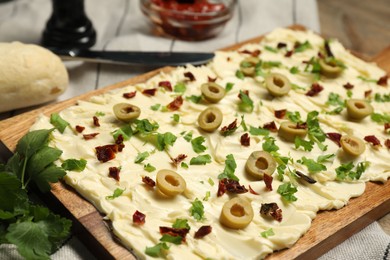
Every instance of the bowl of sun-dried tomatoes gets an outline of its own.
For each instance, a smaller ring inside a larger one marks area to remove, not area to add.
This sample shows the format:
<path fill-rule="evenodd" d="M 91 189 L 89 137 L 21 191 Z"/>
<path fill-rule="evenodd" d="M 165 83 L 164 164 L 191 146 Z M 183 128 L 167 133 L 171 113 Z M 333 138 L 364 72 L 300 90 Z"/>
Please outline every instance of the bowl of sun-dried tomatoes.
<path fill-rule="evenodd" d="M 236 4 L 236 0 L 140 0 L 140 7 L 142 11 L 155 27 L 157 31 L 182 40 L 196 41 L 208 39 L 216 36 L 223 30 L 227 22 L 232 18 L 234 9 Z"/>

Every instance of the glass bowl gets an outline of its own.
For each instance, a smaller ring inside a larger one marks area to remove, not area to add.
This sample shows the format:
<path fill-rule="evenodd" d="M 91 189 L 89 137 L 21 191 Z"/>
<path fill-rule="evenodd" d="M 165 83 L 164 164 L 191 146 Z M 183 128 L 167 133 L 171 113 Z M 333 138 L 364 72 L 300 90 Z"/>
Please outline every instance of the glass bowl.
<path fill-rule="evenodd" d="M 140 0 L 140 7 L 142 11 L 156 27 L 157 30 L 179 39 L 191 41 L 196 41 L 203 40 L 214 37 L 222 31 L 226 23 L 231 19 L 236 2 L 236 0 Z"/>

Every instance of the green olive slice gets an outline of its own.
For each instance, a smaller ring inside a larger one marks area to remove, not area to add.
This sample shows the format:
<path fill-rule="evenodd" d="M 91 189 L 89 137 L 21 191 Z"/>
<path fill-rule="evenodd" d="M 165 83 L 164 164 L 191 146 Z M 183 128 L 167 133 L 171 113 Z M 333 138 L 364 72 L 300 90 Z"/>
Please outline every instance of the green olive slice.
<path fill-rule="evenodd" d="M 252 220 L 254 215 L 252 207 L 250 202 L 246 200 L 242 199 L 238 197 L 235 197 L 224 204 L 221 212 L 220 219 L 221 224 L 227 227 L 234 229 L 242 229 L 249 225 Z"/>
<path fill-rule="evenodd" d="M 165 169 L 158 171 L 156 178 L 156 184 L 158 189 L 164 194 L 168 196 L 175 196 L 184 192 L 186 188 L 186 183 L 183 177 L 171 170 Z"/>
<path fill-rule="evenodd" d="M 343 69 L 334 62 L 333 61 L 327 62 L 323 59 L 321 59 L 319 60 L 320 70 L 321 74 L 329 78 L 334 78 L 338 77 L 341 73 Z"/>
<path fill-rule="evenodd" d="M 287 77 L 279 73 L 270 73 L 267 77 L 266 75 L 265 81 L 266 87 L 269 93 L 274 96 L 277 97 L 287 95 L 291 88 L 291 84 Z"/>
<path fill-rule="evenodd" d="M 364 118 L 373 113 L 373 107 L 367 101 L 358 99 L 348 99 L 346 103 L 347 112 L 349 117 L 353 119 L 360 120 Z"/>
<path fill-rule="evenodd" d="M 199 116 L 198 117 L 198 124 L 201 129 L 208 132 L 212 132 L 218 128 L 221 124 L 222 123 L 223 115 L 221 111 L 216 107 L 208 107 L 208 108 L 201 112 Z"/>
<path fill-rule="evenodd" d="M 256 151 L 251 153 L 251 154 L 247 160 L 245 167 L 246 170 L 249 174 L 258 179 L 263 179 L 264 174 L 272 175 L 276 168 L 276 162 L 272 155 L 269 153 L 265 151 Z"/>
<path fill-rule="evenodd" d="M 211 103 L 216 103 L 220 101 L 225 95 L 225 89 L 219 85 L 213 82 L 209 82 L 201 85 L 201 91 L 204 98 Z"/>
<path fill-rule="evenodd" d="M 345 152 L 350 155 L 354 156 L 358 156 L 362 154 L 365 150 L 366 147 L 364 141 L 359 138 L 354 136 L 348 135 L 343 135 L 340 140 L 340 144 L 344 152 Z"/>
<path fill-rule="evenodd" d="M 282 122 L 280 126 L 278 131 L 278 135 L 283 138 L 287 141 L 294 142 L 296 137 L 304 138 L 306 135 L 308 131 L 307 128 L 298 128 L 296 123 L 295 123 L 288 121 L 284 121 L 286 122 Z"/>
<path fill-rule="evenodd" d="M 118 120 L 126 122 L 129 122 L 139 117 L 141 112 L 140 108 L 134 105 L 126 103 L 118 103 L 113 106 L 113 109 L 114 113 Z"/>
<path fill-rule="evenodd" d="M 240 69 L 245 76 L 247 76 L 251 77 L 255 75 L 256 68 L 256 64 L 260 62 L 259 58 L 253 57 L 247 57 L 249 58 L 245 58 L 240 64 Z"/>

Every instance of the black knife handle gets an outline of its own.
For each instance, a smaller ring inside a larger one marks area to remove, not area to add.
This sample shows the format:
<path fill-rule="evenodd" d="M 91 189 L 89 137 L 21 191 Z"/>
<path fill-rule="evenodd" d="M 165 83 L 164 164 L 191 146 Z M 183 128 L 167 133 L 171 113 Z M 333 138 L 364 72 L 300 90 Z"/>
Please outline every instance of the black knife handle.
<path fill-rule="evenodd" d="M 42 41 L 42 45 L 48 47 L 71 48 L 88 48 L 94 45 L 96 41 L 96 32 L 91 22 L 85 13 L 84 8 L 84 0 L 52 0 L 52 14 L 46 25 L 46 27 L 43 33 Z"/>

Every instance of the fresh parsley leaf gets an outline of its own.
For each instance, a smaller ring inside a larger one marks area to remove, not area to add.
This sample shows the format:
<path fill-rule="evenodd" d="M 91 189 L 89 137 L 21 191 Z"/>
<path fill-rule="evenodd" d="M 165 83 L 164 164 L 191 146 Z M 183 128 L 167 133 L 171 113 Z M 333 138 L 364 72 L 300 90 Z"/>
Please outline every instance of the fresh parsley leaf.
<path fill-rule="evenodd" d="M 295 148 L 298 149 L 300 147 L 304 147 L 302 148 L 306 151 L 311 151 L 313 148 L 314 143 L 311 141 L 307 141 L 303 139 L 298 136 L 296 136 L 295 139 L 294 144 L 295 142 Z"/>
<path fill-rule="evenodd" d="M 289 72 L 292 74 L 298 74 L 299 72 L 299 71 L 298 67 L 294 66 L 290 68 Z"/>
<path fill-rule="evenodd" d="M 281 62 L 277 61 L 262 61 L 261 66 L 262 68 L 267 69 L 276 67 L 280 67 L 282 65 Z"/>
<path fill-rule="evenodd" d="M 167 132 L 163 134 L 158 133 L 157 136 L 157 148 L 160 152 L 161 151 L 165 150 L 167 146 L 173 146 L 173 145 L 177 139 L 177 137 L 173 134 L 169 132 Z"/>
<path fill-rule="evenodd" d="M 353 93 L 349 88 L 346 92 L 347 95 L 350 99 L 353 95 Z"/>
<path fill-rule="evenodd" d="M 178 82 L 174 87 L 174 92 L 179 93 L 184 93 L 186 91 L 186 87 L 185 83 L 181 82 Z"/>
<path fill-rule="evenodd" d="M 137 163 L 138 164 L 142 162 L 148 157 L 150 156 L 149 152 L 145 151 L 145 152 L 138 153 L 136 159 L 135 157 L 134 163 Z"/>
<path fill-rule="evenodd" d="M 202 221 L 204 218 L 204 207 L 202 201 L 200 201 L 197 197 L 192 203 L 192 205 L 190 209 L 190 213 L 192 217 L 198 221 Z"/>
<path fill-rule="evenodd" d="M 188 100 L 196 104 L 197 104 L 201 101 L 202 97 L 201 95 L 197 96 L 198 95 L 190 95 L 192 96 L 188 96 L 187 95 L 186 100 Z"/>
<path fill-rule="evenodd" d="M 182 243 L 182 239 L 184 239 L 180 236 L 174 236 L 167 234 L 163 234 L 163 235 L 160 239 L 160 241 L 165 242 L 174 243 L 172 244 L 180 245 Z"/>
<path fill-rule="evenodd" d="M 348 179 L 353 180 L 358 180 L 368 167 L 369 166 L 369 162 L 365 161 L 366 162 L 360 162 L 356 167 L 356 171 L 351 171 L 354 167 L 353 161 L 345 164 L 341 164 L 335 171 L 337 176 L 336 179 L 339 180 L 344 180 Z"/>
<path fill-rule="evenodd" d="M 337 175 L 337 179 L 342 180 L 346 179 L 349 175 L 349 173 L 354 167 L 354 166 L 353 162 L 348 162 L 350 163 L 342 164 L 335 170 Z"/>
<path fill-rule="evenodd" d="M 282 184 L 278 187 L 277 191 L 282 197 L 282 198 L 288 202 L 298 201 L 294 194 L 298 191 L 296 187 L 289 182 L 287 183 Z"/>
<path fill-rule="evenodd" d="M 390 93 L 388 94 L 383 94 L 381 95 L 380 93 L 376 93 L 374 97 L 374 100 L 377 102 L 390 102 Z"/>
<path fill-rule="evenodd" d="M 24 189 L 22 189 L 22 185 L 20 181 L 15 174 L 9 172 L 3 171 L 5 172 L 0 172 L 0 219 L 4 220 L 6 219 L 10 219 L 19 214 L 23 215 L 28 209 L 28 200 L 27 191 Z"/>
<path fill-rule="evenodd" d="M 50 123 L 61 133 L 63 133 L 68 125 L 70 124 L 62 118 L 58 113 L 52 113 L 50 119 Z"/>
<path fill-rule="evenodd" d="M 64 161 L 61 166 L 64 170 L 69 171 L 76 171 L 80 172 L 84 170 L 86 166 L 87 162 L 85 159 L 79 159 L 81 160 L 73 159 L 68 159 Z"/>
<path fill-rule="evenodd" d="M 245 76 L 241 70 L 237 70 L 235 74 L 236 77 L 242 80 L 246 77 Z"/>
<path fill-rule="evenodd" d="M 275 235 L 275 234 L 272 228 L 269 229 L 260 233 L 263 238 L 267 238 L 267 237 Z"/>
<path fill-rule="evenodd" d="M 151 110 L 156 111 L 158 111 L 161 106 L 161 104 L 154 104 L 156 105 L 152 105 L 151 108 L 150 106 Z"/>
<path fill-rule="evenodd" d="M 214 182 L 210 177 L 208 180 L 208 183 L 212 186 L 214 186 L 215 183 Z"/>
<path fill-rule="evenodd" d="M 299 112 L 297 111 L 293 112 L 287 111 L 286 114 L 287 118 L 292 122 L 297 123 L 302 123 L 301 116 Z"/>
<path fill-rule="evenodd" d="M 173 228 L 177 228 L 181 229 L 182 228 L 190 230 L 190 225 L 189 227 L 188 220 L 186 219 L 178 219 L 180 218 L 176 219 L 174 223 L 172 225 Z"/>
<path fill-rule="evenodd" d="M 277 53 L 278 51 L 278 50 L 270 46 L 267 45 L 264 47 L 265 49 L 266 50 L 273 53 Z"/>
<path fill-rule="evenodd" d="M 180 115 L 178 114 L 173 114 L 172 118 L 175 123 L 179 123 L 180 119 Z"/>
<path fill-rule="evenodd" d="M 48 129 L 44 129 L 40 130 L 32 131 L 23 136 L 18 143 L 16 147 L 16 153 L 23 156 L 23 157 L 28 158 L 34 154 L 40 149 L 48 144 L 51 133 L 54 129 L 46 130 Z"/>
<path fill-rule="evenodd" d="M 190 165 L 204 165 L 208 163 L 211 163 L 211 156 L 208 154 L 204 154 L 206 155 L 200 155 L 196 157 L 191 158 L 190 163 Z"/>
<path fill-rule="evenodd" d="M 234 180 L 239 181 L 239 179 L 234 173 L 237 166 L 233 154 L 230 154 L 226 156 L 225 165 L 225 167 L 222 173 L 218 175 L 218 179 L 222 179 L 226 178 Z"/>
<path fill-rule="evenodd" d="M 169 250 L 169 246 L 164 242 L 160 243 L 159 243 L 152 247 L 146 247 L 145 252 L 145 254 L 150 256 L 153 257 L 162 257 L 163 255 L 164 250 Z"/>
<path fill-rule="evenodd" d="M 334 106 L 344 106 L 344 102 L 339 94 L 331 92 L 332 93 L 329 93 L 328 99 L 326 103 L 326 104 Z"/>
<path fill-rule="evenodd" d="M 205 143 L 205 139 L 202 135 L 191 140 L 191 144 L 194 151 L 194 152 L 199 153 L 205 152 L 204 151 L 208 148 L 203 145 L 204 141 Z"/>
<path fill-rule="evenodd" d="M 105 116 L 105 113 L 100 111 L 97 111 L 95 114 L 95 116 L 100 117 Z"/>
<path fill-rule="evenodd" d="M 187 169 L 189 168 L 188 164 L 184 162 L 182 162 L 181 165 L 182 168 Z"/>
<path fill-rule="evenodd" d="M 326 155 L 322 155 L 318 156 L 317 161 L 319 163 L 327 162 L 328 161 L 336 156 L 335 154 L 328 154 Z"/>
<path fill-rule="evenodd" d="M 272 153 L 270 152 L 275 152 L 279 150 L 279 148 L 275 143 L 275 138 L 274 138 L 270 136 L 266 136 L 264 139 L 264 143 L 262 145 L 263 150 Z"/>
<path fill-rule="evenodd" d="M 240 126 L 242 126 L 243 130 L 246 131 L 248 130 L 248 128 L 245 121 L 244 115 L 241 116 L 241 121 Z"/>
<path fill-rule="evenodd" d="M 371 120 L 373 120 L 373 121 L 381 124 L 390 123 L 390 114 L 386 113 L 382 114 L 378 113 L 372 113 L 371 116 Z"/>
<path fill-rule="evenodd" d="M 118 135 L 122 135 L 123 139 L 123 140 L 127 141 L 128 140 L 132 137 L 133 133 L 133 131 L 130 125 L 128 124 L 125 125 L 118 129 L 113 132 L 112 133 L 114 140 L 118 140 L 116 139 L 120 136 Z"/>
<path fill-rule="evenodd" d="M 146 135 L 155 132 L 159 127 L 158 123 L 156 122 L 151 122 L 147 119 L 138 120 L 138 119 L 134 121 L 135 125 L 135 130 L 136 134 L 138 132 Z"/>
<path fill-rule="evenodd" d="M 231 91 L 234 86 L 234 83 L 228 82 L 227 84 L 226 82 L 225 91 L 227 92 Z"/>
<path fill-rule="evenodd" d="M 307 40 L 305 42 L 301 43 L 298 42 L 296 45 L 295 49 L 294 47 L 294 52 L 297 53 L 302 52 L 313 47 L 311 45 Z"/>
<path fill-rule="evenodd" d="M 250 113 L 253 111 L 254 107 L 253 102 L 249 97 L 247 94 L 245 94 L 241 89 L 240 92 L 240 101 L 241 101 L 238 106 L 240 111 Z"/>
<path fill-rule="evenodd" d="M 250 133 L 252 135 L 257 136 L 261 135 L 262 136 L 268 136 L 270 132 L 269 130 L 263 128 L 257 127 L 259 128 L 256 128 L 252 126 L 250 126 L 249 134 Z"/>
<path fill-rule="evenodd" d="M 144 170 L 146 170 L 148 172 L 152 172 L 156 170 L 156 168 L 149 163 L 145 165 L 144 166 Z"/>
<path fill-rule="evenodd" d="M 318 119 L 318 111 L 312 111 L 308 113 L 306 123 L 307 123 L 308 131 L 308 136 L 310 140 L 316 143 L 319 148 L 323 151 L 327 150 L 327 146 L 322 144 L 325 140 L 326 139 L 326 135 L 320 127 Z"/>
<path fill-rule="evenodd" d="M 204 196 L 203 201 L 208 201 L 208 199 L 209 199 L 211 195 L 210 191 L 207 191 L 205 197 Z"/>
<path fill-rule="evenodd" d="M 190 142 L 192 140 L 193 132 L 192 131 L 188 132 L 187 134 L 185 134 L 183 138 L 188 142 Z"/>
<path fill-rule="evenodd" d="M 108 196 L 106 196 L 107 201 L 108 200 L 112 200 L 122 195 L 125 190 L 125 189 L 116 188 L 113 193 L 112 195 Z"/>
<path fill-rule="evenodd" d="M 312 173 L 316 173 L 322 171 L 327 170 L 327 167 L 324 165 L 311 159 L 304 157 L 303 156 L 301 160 L 298 160 L 298 162 L 306 166 L 307 167 L 309 172 Z"/>
<path fill-rule="evenodd" d="M 361 76 L 356 77 L 358 78 L 365 82 L 373 83 L 377 83 L 377 80 L 375 79 L 371 79 Z"/>

